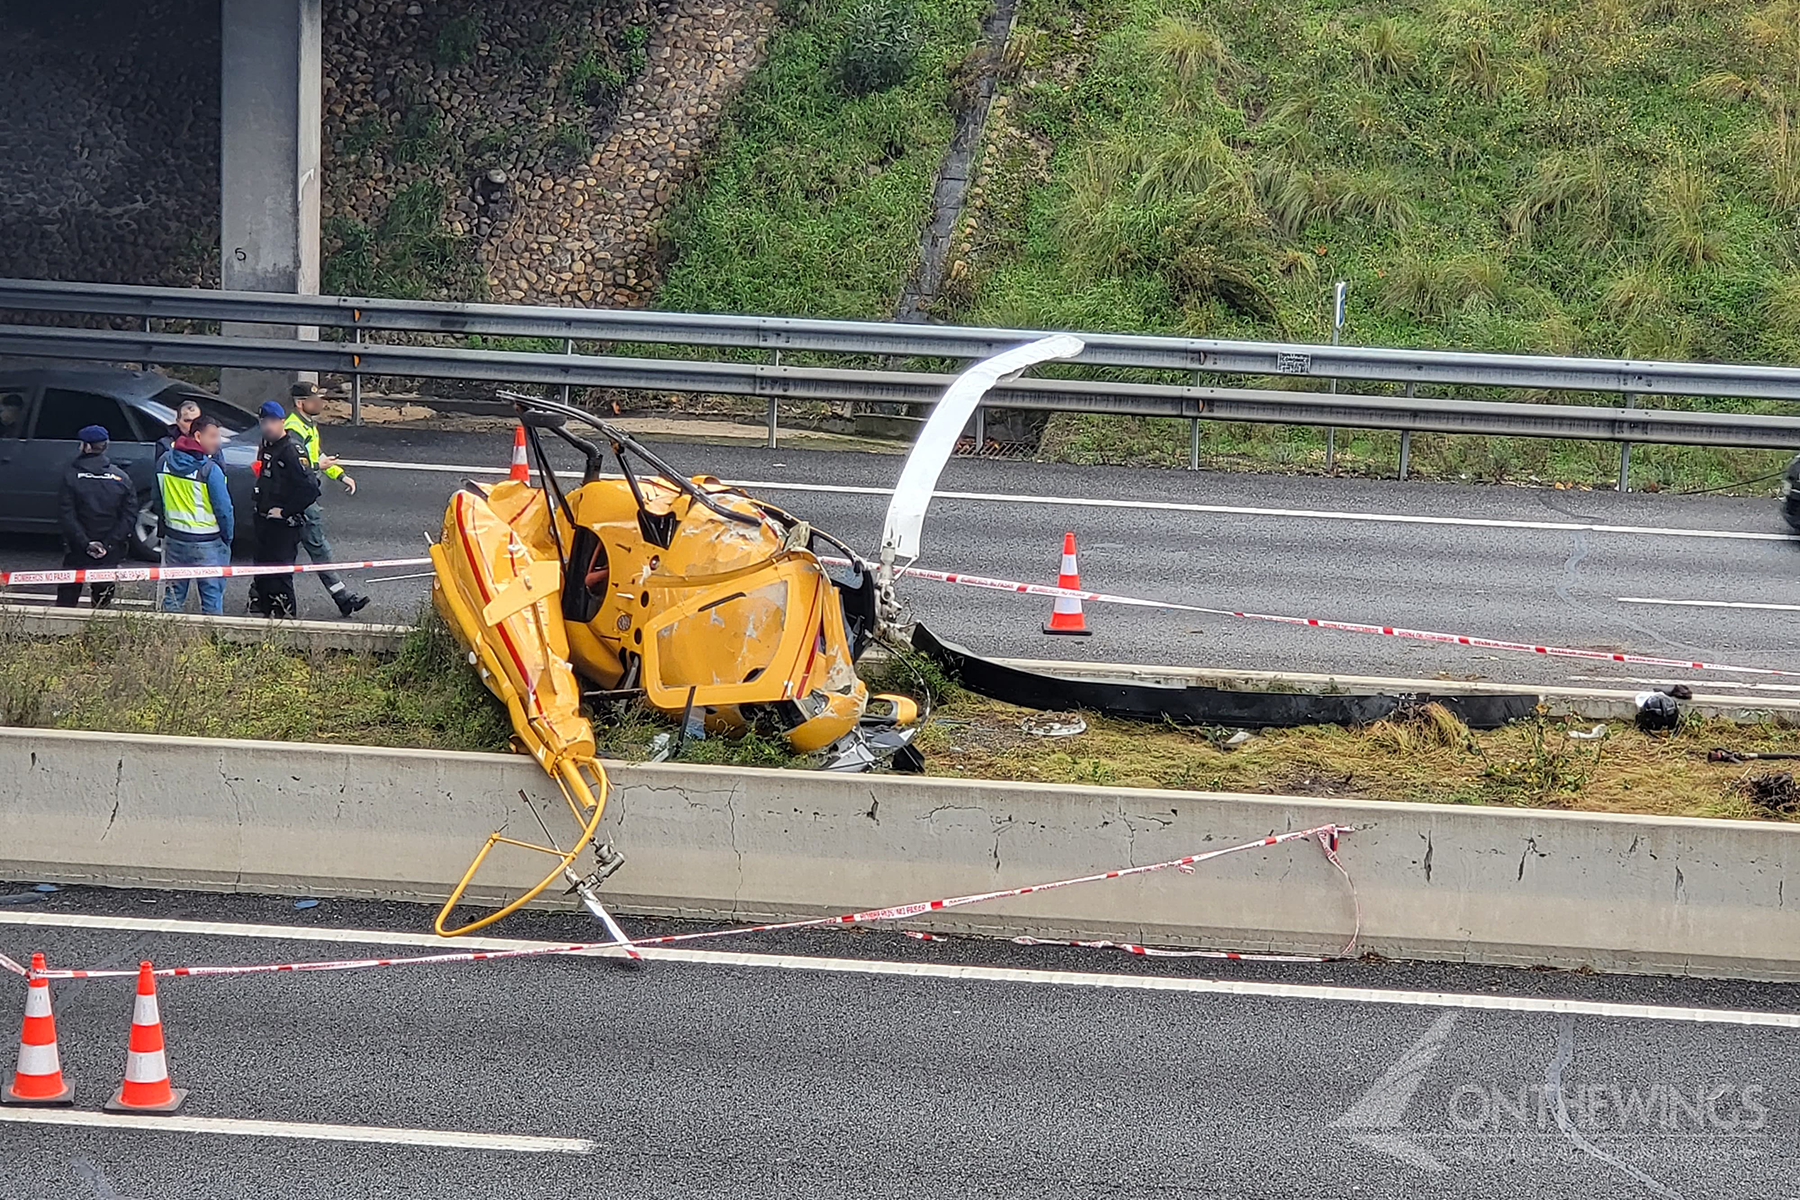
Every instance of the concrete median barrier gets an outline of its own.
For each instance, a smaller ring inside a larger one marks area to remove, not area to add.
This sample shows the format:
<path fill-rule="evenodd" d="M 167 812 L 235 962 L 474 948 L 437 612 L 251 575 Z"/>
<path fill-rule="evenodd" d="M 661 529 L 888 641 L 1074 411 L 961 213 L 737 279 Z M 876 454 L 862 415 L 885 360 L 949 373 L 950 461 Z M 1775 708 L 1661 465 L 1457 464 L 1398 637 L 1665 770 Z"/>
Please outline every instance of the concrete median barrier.
<path fill-rule="evenodd" d="M 1786 906 L 1785 883 L 1800 878 L 1800 826 L 1703 820 L 671 765 L 618 765 L 607 830 L 629 860 L 605 887 L 621 912 L 730 920 L 809 915 L 980 891 L 1165 859 L 1322 823 L 1356 824 L 1342 851 L 1363 910 L 1361 948 L 1397 957 L 1788 979 L 1800 978 L 1800 906 Z M 514 756 L 0 729 L 0 876 L 16 880 L 431 900 L 444 896 L 490 828 L 539 837 L 521 790 L 546 812 L 561 804 L 531 760 Z M 1355 921 L 1349 889 L 1316 847 L 1303 842 L 1228 857 L 1185 875 L 1169 872 L 938 913 L 916 925 L 946 931 L 1111 938 L 1252 950 L 1338 952 Z M 539 864 L 522 854 L 496 862 L 495 882 L 518 884 Z"/>

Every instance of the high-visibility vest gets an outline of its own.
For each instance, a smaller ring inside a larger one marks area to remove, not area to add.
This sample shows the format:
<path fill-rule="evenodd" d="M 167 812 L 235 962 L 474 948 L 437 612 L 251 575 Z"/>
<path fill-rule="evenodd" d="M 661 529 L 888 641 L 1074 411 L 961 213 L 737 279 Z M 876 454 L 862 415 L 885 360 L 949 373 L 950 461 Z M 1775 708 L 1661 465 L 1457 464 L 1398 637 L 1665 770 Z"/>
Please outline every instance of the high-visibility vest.
<path fill-rule="evenodd" d="M 284 428 L 295 434 L 304 447 L 308 465 L 316 469 L 321 457 L 321 449 L 319 433 L 316 425 L 302 413 L 296 411 L 289 414 L 284 423 Z M 326 476 L 335 480 L 343 474 L 342 468 L 334 464 L 323 472 Z"/>
<path fill-rule="evenodd" d="M 164 523 L 169 530 L 197 538 L 220 535 L 222 531 L 214 511 L 210 491 L 204 476 L 213 464 L 209 459 L 188 475 L 172 472 L 166 462 L 158 473 Z"/>

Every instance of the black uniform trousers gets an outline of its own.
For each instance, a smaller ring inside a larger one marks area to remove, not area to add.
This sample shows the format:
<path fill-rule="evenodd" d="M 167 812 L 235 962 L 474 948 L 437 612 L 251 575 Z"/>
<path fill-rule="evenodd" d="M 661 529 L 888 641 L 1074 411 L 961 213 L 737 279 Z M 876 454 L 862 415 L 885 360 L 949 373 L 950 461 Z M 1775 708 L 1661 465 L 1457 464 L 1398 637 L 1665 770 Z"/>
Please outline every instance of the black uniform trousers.
<path fill-rule="evenodd" d="M 63 563 L 64 569 L 95 569 L 116 567 L 123 561 L 125 546 L 109 546 L 107 554 L 101 558 L 94 558 L 87 553 L 86 548 L 66 551 Z M 58 585 L 55 603 L 56 607 L 69 608 L 77 606 L 83 586 L 79 583 Z M 109 606 L 115 597 L 116 584 L 95 582 L 90 585 L 93 607 L 98 608 Z"/>
<path fill-rule="evenodd" d="M 256 518 L 257 548 L 254 561 L 257 566 L 275 565 L 293 567 L 300 545 L 301 529 L 286 518 L 273 518 L 258 514 Z M 298 613 L 293 573 L 284 574 L 259 575 L 253 580 L 250 599 L 251 610 L 261 615 L 275 617 L 293 617 Z"/>

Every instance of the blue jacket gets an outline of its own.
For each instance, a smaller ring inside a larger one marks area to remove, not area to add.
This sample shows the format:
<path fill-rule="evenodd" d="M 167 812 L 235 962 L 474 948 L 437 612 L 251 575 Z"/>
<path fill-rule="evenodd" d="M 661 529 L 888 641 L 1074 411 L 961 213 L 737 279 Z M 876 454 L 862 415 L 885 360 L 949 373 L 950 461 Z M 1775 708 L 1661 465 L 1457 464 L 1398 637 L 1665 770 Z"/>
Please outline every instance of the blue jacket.
<path fill-rule="evenodd" d="M 215 460 L 176 445 L 157 463 L 160 472 L 165 461 L 172 473 L 205 481 L 215 518 L 218 523 L 222 540 L 229 545 L 234 539 L 234 514 L 228 484 L 224 470 Z M 156 509 L 161 514 L 161 490 L 159 485 L 153 492 Z M 165 535 L 180 538 L 179 533 L 165 528 Z"/>

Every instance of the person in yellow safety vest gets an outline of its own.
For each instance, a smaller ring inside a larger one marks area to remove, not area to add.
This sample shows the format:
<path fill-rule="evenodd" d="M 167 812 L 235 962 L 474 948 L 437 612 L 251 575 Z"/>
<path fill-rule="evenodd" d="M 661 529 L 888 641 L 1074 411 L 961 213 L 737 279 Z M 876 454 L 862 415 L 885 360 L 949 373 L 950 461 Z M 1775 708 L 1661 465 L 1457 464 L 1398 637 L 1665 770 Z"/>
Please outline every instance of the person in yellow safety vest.
<path fill-rule="evenodd" d="M 349 496 L 356 493 L 356 482 L 332 457 L 322 455 L 316 419 L 323 410 L 324 397 L 316 385 L 304 382 L 293 385 L 290 391 L 293 409 L 284 424 L 304 449 L 309 466 L 315 474 L 342 483 Z M 300 545 L 314 563 L 333 562 L 333 552 L 324 532 L 322 506 L 316 501 L 304 510 L 300 527 Z M 367 606 L 370 599 L 350 591 L 343 580 L 332 572 L 319 572 L 318 576 L 343 616 L 352 616 Z"/>
<path fill-rule="evenodd" d="M 157 463 L 157 490 L 152 503 L 161 520 L 165 564 L 172 566 L 226 566 L 230 563 L 231 543 L 235 532 L 234 512 L 224 471 L 214 459 L 222 440 L 222 428 L 214 418 L 201 414 Z M 226 580 L 220 577 L 196 579 L 203 614 L 222 615 Z M 183 579 L 164 583 L 162 607 L 169 612 L 184 609 L 191 581 Z"/>

